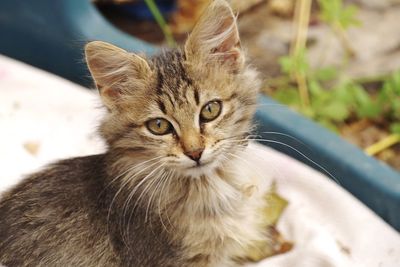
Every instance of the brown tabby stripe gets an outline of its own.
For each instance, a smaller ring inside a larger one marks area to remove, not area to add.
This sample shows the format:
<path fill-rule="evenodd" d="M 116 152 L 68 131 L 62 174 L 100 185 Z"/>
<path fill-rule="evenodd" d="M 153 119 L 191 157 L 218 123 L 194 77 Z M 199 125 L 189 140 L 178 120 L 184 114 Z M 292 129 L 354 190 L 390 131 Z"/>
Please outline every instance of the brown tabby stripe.
<path fill-rule="evenodd" d="M 250 119 L 252 118 L 248 116 L 244 116 L 240 118 L 235 121 L 234 124 L 240 124 L 246 121 L 252 120 Z"/>
<path fill-rule="evenodd" d="M 197 88 L 195 88 L 194 91 L 194 96 L 196 104 L 199 105 L 200 101 L 199 93 Z"/>
<path fill-rule="evenodd" d="M 166 108 L 163 102 L 159 99 L 158 98 L 157 102 L 160 109 L 164 114 L 167 114 Z"/>
<path fill-rule="evenodd" d="M 193 81 L 188 75 L 183 65 L 184 57 L 181 51 L 163 51 L 161 56 L 152 58 L 152 63 L 156 66 L 162 66 L 162 68 L 159 68 L 157 74 L 157 94 L 161 96 L 166 96 L 171 103 L 171 106 L 177 105 L 182 105 L 187 102 L 186 93 L 188 87 L 193 85 Z M 198 92 L 195 91 L 195 100 L 198 105 L 200 100 Z"/>

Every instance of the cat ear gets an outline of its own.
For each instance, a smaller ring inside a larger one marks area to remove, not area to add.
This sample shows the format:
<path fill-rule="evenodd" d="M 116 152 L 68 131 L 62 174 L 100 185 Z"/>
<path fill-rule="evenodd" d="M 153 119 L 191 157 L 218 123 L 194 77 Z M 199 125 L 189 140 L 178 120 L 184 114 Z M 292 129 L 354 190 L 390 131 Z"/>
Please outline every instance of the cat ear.
<path fill-rule="evenodd" d="M 235 16 L 232 11 L 228 3 L 224 0 L 214 0 L 206 9 L 186 41 L 185 48 L 185 53 L 188 60 L 194 60 L 199 59 L 206 62 L 212 61 L 216 61 L 228 67 L 230 71 L 235 72 L 239 71 L 243 66 L 245 61 L 244 54 L 240 46 L 240 40 Z"/>
<path fill-rule="evenodd" d="M 146 60 L 137 55 L 128 52 L 122 49 L 108 43 L 99 41 L 94 41 L 89 43 L 85 47 L 86 62 L 102 98 L 103 102 L 107 107 L 111 108 L 116 105 L 122 94 L 133 87 L 141 87 L 152 72 Z"/>

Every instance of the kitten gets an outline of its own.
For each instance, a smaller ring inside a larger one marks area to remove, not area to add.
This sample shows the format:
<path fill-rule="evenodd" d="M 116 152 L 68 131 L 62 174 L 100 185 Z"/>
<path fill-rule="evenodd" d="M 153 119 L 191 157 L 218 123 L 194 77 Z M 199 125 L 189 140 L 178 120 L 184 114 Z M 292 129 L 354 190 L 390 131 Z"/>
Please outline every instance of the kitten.
<path fill-rule="evenodd" d="M 207 8 L 182 49 L 167 51 L 148 59 L 103 42 L 95 41 L 86 45 L 86 60 L 104 104 L 108 111 L 100 126 L 100 133 L 109 146 L 106 153 L 60 161 L 31 176 L 2 196 L 0 204 L 0 262 L 8 267 L 21 266 L 235 266 L 235 259 L 244 258 L 246 248 L 267 240 L 266 229 L 257 210 L 265 204 L 253 190 L 256 186 L 248 175 L 242 173 L 243 163 L 238 159 L 246 144 L 246 136 L 250 129 L 252 117 L 255 111 L 259 82 L 255 71 L 245 64 L 245 57 L 241 48 L 235 17 L 227 2 L 216 0 Z"/>

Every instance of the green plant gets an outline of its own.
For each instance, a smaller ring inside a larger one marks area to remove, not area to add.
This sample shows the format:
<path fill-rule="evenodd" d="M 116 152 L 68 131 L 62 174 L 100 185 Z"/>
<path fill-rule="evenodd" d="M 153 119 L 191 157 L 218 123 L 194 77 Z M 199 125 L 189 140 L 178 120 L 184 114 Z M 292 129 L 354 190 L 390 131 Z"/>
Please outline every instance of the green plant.
<path fill-rule="evenodd" d="M 309 65 L 307 59 L 306 46 L 308 27 L 310 17 L 312 2 L 311 0 L 301 0 L 296 1 L 294 19 L 294 25 L 296 29 L 294 37 L 291 44 L 290 55 L 281 59 L 280 61 L 283 71 L 296 81 L 303 110 L 304 109 L 310 109 L 310 94 L 307 79 L 310 79 L 307 75 L 309 70 Z M 331 27 L 338 37 L 346 51 L 346 58 L 354 55 L 354 53 L 347 38 L 345 30 L 352 25 L 358 25 L 359 23 L 355 16 L 357 11 L 356 7 L 352 5 L 344 6 L 342 0 L 319 0 L 320 10 L 321 8 L 320 15 L 321 20 Z"/>
<path fill-rule="evenodd" d="M 290 70 L 290 74 L 292 78 L 296 80 L 301 101 L 302 106 L 305 107 L 309 106 L 310 101 L 306 78 L 305 73 L 305 69 L 309 67 L 301 63 L 304 63 L 308 29 L 308 25 L 310 21 L 310 17 L 312 2 L 311 0 L 300 0 L 296 1 L 295 10 L 295 14 L 294 25 L 296 28 L 296 33 L 291 43 L 290 52 L 291 57 L 287 63 Z"/>
<path fill-rule="evenodd" d="M 353 25 L 359 25 L 360 22 L 356 19 L 357 7 L 353 5 L 344 6 L 342 0 L 319 0 L 318 2 L 320 6 L 320 18 L 329 25 L 333 27 L 339 27 L 345 30 Z"/>
<path fill-rule="evenodd" d="M 289 74 L 292 68 L 301 68 L 307 78 L 308 86 L 310 93 L 310 105 L 306 107 L 302 105 L 299 93 L 295 85 L 288 79 L 281 79 L 280 87 L 275 90 L 272 96 L 279 101 L 290 106 L 324 126 L 334 131 L 338 131 L 338 128 L 349 120 L 359 120 L 363 119 L 374 120 L 379 118 L 384 119 L 388 122 L 391 134 L 377 143 L 366 149 L 366 153 L 373 155 L 399 142 L 400 142 L 400 71 L 394 73 L 386 78 L 383 82 L 382 86 L 376 95 L 368 94 L 362 84 L 356 82 L 351 80 L 346 80 L 335 84 L 338 79 L 338 71 L 334 68 L 327 68 L 316 70 L 312 70 L 304 59 L 293 61 L 289 58 L 284 58 L 280 61 L 283 74 Z M 328 84 L 333 84 L 332 86 L 328 86 Z"/>
<path fill-rule="evenodd" d="M 296 35 L 292 44 L 290 55 L 282 57 L 279 61 L 282 73 L 281 77 L 268 81 L 267 85 L 272 89 L 272 96 L 279 101 L 289 106 L 334 131 L 338 131 L 339 127 L 350 121 L 365 120 L 373 121 L 383 118 L 388 124 L 388 130 L 391 134 L 365 150 L 368 154 L 373 155 L 400 141 L 400 71 L 396 72 L 391 75 L 353 80 L 344 78 L 337 68 L 330 67 L 315 70 L 311 68 L 308 60 L 304 37 L 307 32 L 309 12 L 306 8 L 310 8 L 309 1 L 301 0 L 296 5 L 295 19 Z M 321 20 L 330 26 L 341 42 L 346 52 L 344 63 L 348 57 L 354 55 L 346 35 L 346 31 L 350 26 L 359 25 L 359 21 L 355 18 L 358 9 L 353 5 L 344 6 L 342 0 L 319 0 Z M 372 94 L 368 93 L 363 85 L 371 81 L 383 83 L 379 91 Z"/>
<path fill-rule="evenodd" d="M 168 46 L 172 47 L 176 47 L 176 43 L 169 26 L 166 22 L 159 9 L 157 5 L 154 1 L 155 0 L 144 0 L 149 9 L 157 23 L 161 29 L 167 42 Z"/>
<path fill-rule="evenodd" d="M 344 6 L 342 0 L 318 0 L 320 7 L 320 19 L 330 26 L 334 33 L 336 34 L 345 50 L 347 55 L 351 57 L 354 53 L 346 34 L 346 30 L 351 26 L 356 26 L 360 24 L 359 20 L 356 19 L 356 15 L 358 10 L 356 6 L 352 5 L 348 5 Z"/>
<path fill-rule="evenodd" d="M 289 79 L 281 79 L 279 86 L 273 93 L 272 96 L 279 101 L 292 107 L 307 116 L 313 119 L 331 129 L 337 131 L 337 127 L 344 123 L 350 119 L 371 119 L 384 118 L 391 122 L 390 127 L 393 132 L 399 132 L 400 128 L 400 86 L 400 72 L 396 72 L 385 80 L 382 87 L 377 95 L 371 95 L 367 93 L 363 85 L 352 80 L 338 81 L 338 70 L 334 68 L 325 68 L 314 70 L 310 68 L 305 56 L 297 58 L 283 57 L 280 61 L 281 67 L 283 74 L 288 75 L 295 69 L 306 76 L 310 95 L 310 106 L 304 107 L 301 103 L 301 99 L 295 84 Z"/>
<path fill-rule="evenodd" d="M 382 112 L 383 112 L 385 116 L 394 121 L 391 126 L 392 131 L 400 134 L 400 71 L 390 76 L 384 83 L 381 91 L 378 96 L 378 101 L 382 108 Z"/>

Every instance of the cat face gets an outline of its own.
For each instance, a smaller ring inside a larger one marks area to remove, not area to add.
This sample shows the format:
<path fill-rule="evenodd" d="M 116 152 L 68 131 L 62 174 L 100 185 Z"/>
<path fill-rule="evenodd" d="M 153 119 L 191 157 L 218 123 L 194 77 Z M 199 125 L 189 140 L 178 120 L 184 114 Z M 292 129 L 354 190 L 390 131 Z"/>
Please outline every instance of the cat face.
<path fill-rule="evenodd" d="M 252 116 L 255 110 L 256 100 L 259 85 L 255 72 L 245 65 L 243 52 L 240 48 L 235 16 L 225 1 L 215 1 L 206 11 L 187 40 L 184 48 L 164 52 L 152 58 L 147 59 L 102 42 L 91 42 L 86 47 L 86 56 L 89 67 L 102 97 L 103 102 L 109 111 L 100 129 L 111 149 L 123 151 L 125 158 L 134 157 L 154 163 L 154 168 L 166 168 L 190 176 L 197 177 L 213 170 L 231 158 L 244 144 L 243 140 L 250 129 Z"/>

